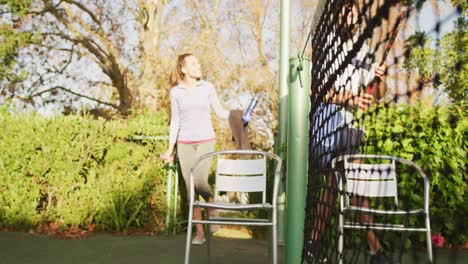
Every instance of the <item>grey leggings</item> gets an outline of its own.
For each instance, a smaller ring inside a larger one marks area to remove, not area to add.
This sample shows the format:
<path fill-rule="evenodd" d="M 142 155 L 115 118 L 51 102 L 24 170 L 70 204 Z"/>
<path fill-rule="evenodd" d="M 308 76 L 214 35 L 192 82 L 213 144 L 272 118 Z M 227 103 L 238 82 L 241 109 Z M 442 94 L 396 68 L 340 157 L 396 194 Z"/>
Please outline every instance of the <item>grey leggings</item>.
<path fill-rule="evenodd" d="M 188 199 L 190 199 L 190 170 L 193 165 L 198 158 L 207 153 L 214 151 L 215 140 L 207 142 L 196 144 L 177 144 L 177 151 L 182 172 L 185 183 L 187 190 L 188 195 Z M 209 158 L 202 161 L 199 165 L 195 171 L 194 175 L 195 199 L 197 200 L 199 195 L 201 195 L 205 201 L 212 197 L 212 191 L 210 186 L 208 183 L 209 170 L 210 170 L 212 158 Z"/>

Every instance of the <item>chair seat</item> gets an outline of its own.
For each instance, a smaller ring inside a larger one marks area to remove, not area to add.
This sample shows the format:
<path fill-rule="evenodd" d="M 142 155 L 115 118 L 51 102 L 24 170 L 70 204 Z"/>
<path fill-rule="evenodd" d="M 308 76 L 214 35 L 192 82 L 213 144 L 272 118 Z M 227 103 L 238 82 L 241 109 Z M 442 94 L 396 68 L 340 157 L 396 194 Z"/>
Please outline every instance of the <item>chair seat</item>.
<path fill-rule="evenodd" d="M 396 224 L 378 223 L 358 222 L 345 222 L 344 227 L 355 226 L 373 227 L 405 227 L 404 225 L 400 224 Z"/>
<path fill-rule="evenodd" d="M 371 209 L 362 207 L 351 206 L 343 208 L 343 211 L 352 211 L 368 213 L 376 214 L 389 215 L 399 215 L 418 214 L 423 214 L 426 212 L 422 209 L 407 210 L 395 210 L 391 211 L 387 210 Z"/>
<path fill-rule="evenodd" d="M 237 211 L 256 210 L 270 210 L 274 207 L 272 205 L 268 203 L 262 204 L 240 204 L 225 202 L 220 201 L 216 202 L 203 202 L 197 201 L 193 203 L 194 208 L 195 207 L 208 208 L 220 209 Z"/>
<path fill-rule="evenodd" d="M 374 223 L 370 223 L 350 222 L 346 222 L 343 226 L 343 228 L 352 229 L 364 229 L 383 230 L 404 231 L 426 232 L 429 229 L 425 228 L 409 227 L 399 224 Z"/>

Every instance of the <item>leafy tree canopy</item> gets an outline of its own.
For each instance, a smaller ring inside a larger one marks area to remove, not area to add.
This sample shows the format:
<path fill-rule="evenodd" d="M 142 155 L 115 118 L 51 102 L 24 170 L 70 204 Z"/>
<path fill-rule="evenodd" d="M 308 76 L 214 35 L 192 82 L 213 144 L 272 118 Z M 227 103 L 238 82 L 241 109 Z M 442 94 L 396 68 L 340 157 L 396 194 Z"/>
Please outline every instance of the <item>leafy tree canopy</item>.
<path fill-rule="evenodd" d="M 417 32 L 410 37 L 407 41 L 408 49 L 406 55 L 407 59 L 405 63 L 406 68 L 415 72 L 419 75 L 421 82 L 426 83 L 432 83 L 434 87 L 446 93 L 456 102 L 465 102 L 467 95 L 466 87 L 468 87 L 468 55 L 466 49 L 468 45 L 467 24 L 466 17 L 460 17 L 456 22 L 454 30 L 436 41 L 434 46 L 433 40 L 424 32 Z"/>

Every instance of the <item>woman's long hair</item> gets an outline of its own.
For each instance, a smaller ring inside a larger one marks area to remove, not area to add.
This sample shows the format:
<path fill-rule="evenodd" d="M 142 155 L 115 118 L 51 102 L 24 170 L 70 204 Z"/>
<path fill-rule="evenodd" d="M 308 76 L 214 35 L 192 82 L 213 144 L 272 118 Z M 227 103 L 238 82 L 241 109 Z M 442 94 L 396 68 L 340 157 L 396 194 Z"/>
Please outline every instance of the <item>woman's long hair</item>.
<path fill-rule="evenodd" d="M 194 55 L 191 53 L 185 53 L 180 55 L 179 55 L 177 59 L 177 63 L 170 77 L 169 82 L 170 86 L 172 87 L 178 85 L 185 75 L 182 71 L 182 68 L 185 64 L 185 59 L 188 57 Z"/>

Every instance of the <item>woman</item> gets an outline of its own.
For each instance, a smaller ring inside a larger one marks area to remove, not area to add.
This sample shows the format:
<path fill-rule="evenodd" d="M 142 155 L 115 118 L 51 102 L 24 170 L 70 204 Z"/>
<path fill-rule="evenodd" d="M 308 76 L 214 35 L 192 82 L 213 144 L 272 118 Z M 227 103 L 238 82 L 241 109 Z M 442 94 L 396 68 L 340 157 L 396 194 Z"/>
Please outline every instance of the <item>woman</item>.
<path fill-rule="evenodd" d="M 171 112 L 171 117 L 168 150 L 159 157 L 167 162 L 171 161 L 174 148 L 177 142 L 177 151 L 182 172 L 188 192 L 189 194 L 190 180 L 190 170 L 195 161 L 201 156 L 207 153 L 214 151 L 215 135 L 211 120 L 210 108 L 212 108 L 216 114 L 221 119 L 229 119 L 229 112 L 222 107 L 212 84 L 206 81 L 201 80 L 202 75 L 200 64 L 197 58 L 189 52 L 178 56 L 177 65 L 170 79 L 170 83 L 172 87 L 170 92 Z M 208 183 L 208 179 L 211 162 L 211 159 L 201 165 L 194 175 L 195 199 L 200 195 L 207 201 L 212 202 L 213 198 L 211 188 Z M 205 234 L 202 224 L 196 224 L 196 235 L 192 241 L 192 244 L 203 244 L 205 241 Z M 197 207 L 194 211 L 194 219 L 201 220 L 201 209 Z M 212 231 L 217 228 L 217 226 L 212 226 Z M 214 209 L 209 213 L 214 215 Z"/>

